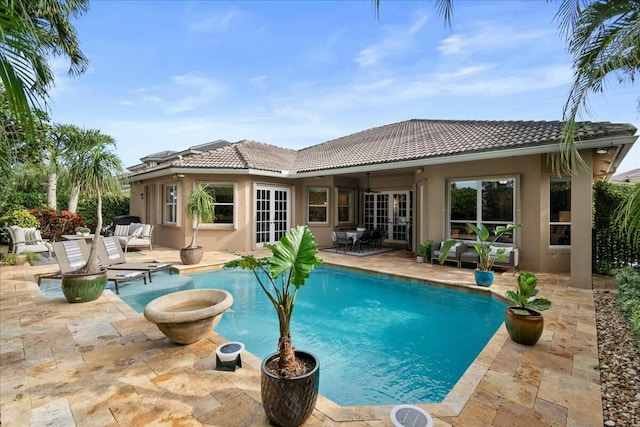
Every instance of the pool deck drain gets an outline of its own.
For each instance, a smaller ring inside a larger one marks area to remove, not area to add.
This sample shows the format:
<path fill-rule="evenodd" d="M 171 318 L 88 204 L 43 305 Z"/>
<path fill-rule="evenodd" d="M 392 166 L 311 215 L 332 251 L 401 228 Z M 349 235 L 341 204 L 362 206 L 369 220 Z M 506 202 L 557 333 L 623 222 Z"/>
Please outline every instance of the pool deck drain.
<path fill-rule="evenodd" d="M 69 305 L 64 298 L 44 299 L 34 279 L 34 275 L 56 271 L 57 265 L 32 266 L 0 266 L 0 410 L 3 426 L 77 425 L 126 426 L 177 423 L 183 425 L 240 426 L 269 426 L 260 404 L 260 359 L 245 351 L 242 357 L 243 367 L 233 372 L 216 371 L 215 349 L 228 340 L 212 331 L 203 341 L 187 346 L 174 345 L 151 323 L 108 290 L 95 302 Z M 603 426 L 593 292 L 568 286 L 568 276 L 540 274 L 540 295 L 552 300 L 553 307 L 545 313 L 545 332 L 536 347 L 526 347 L 510 342 L 504 327 L 500 328 L 442 403 L 418 405 L 433 415 L 435 426 Z M 418 263 L 404 250 L 361 258 L 323 252 L 319 255 L 329 264 L 399 275 L 415 280 L 431 280 L 479 292 L 491 292 L 501 295 L 516 284 L 515 276 L 508 272 L 502 273 L 491 288 L 479 290 L 473 283 L 473 270 Z M 392 426 L 389 416 L 391 406 L 342 407 L 321 396 L 307 426 Z M 179 263 L 178 250 L 155 248 L 152 252 L 142 251 L 134 258 Z M 197 269 L 218 267 L 234 256 L 223 252 L 209 252 Z M 193 270 L 185 266 L 177 266 L 179 270 Z"/>

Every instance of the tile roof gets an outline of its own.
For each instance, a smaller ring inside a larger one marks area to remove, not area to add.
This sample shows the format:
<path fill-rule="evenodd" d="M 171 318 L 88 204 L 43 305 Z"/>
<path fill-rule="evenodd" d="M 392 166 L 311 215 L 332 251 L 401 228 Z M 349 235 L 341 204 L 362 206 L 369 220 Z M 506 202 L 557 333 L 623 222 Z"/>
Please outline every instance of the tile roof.
<path fill-rule="evenodd" d="M 512 148 L 551 144 L 560 142 L 561 130 L 561 121 L 486 121 L 464 120 L 420 120 L 414 119 L 370 129 L 300 150 L 297 160 L 297 168 L 298 172 L 426 158 L 491 151 Z M 619 134 L 634 135 L 636 128 L 627 124 L 581 122 L 579 126 L 579 137 L 583 140 Z"/>
<path fill-rule="evenodd" d="M 245 140 L 201 153 L 194 154 L 141 171 L 134 171 L 133 175 L 170 167 L 185 168 L 237 169 L 250 169 L 279 172 L 285 170 L 294 172 L 317 171 L 348 167 L 493 151 L 559 143 L 561 134 L 561 121 L 487 121 L 465 120 L 412 120 L 381 126 L 329 141 L 297 151 L 254 141 Z M 616 135 L 635 135 L 636 128 L 629 124 L 618 124 L 606 122 L 580 122 L 578 136 L 582 141 Z"/>
<path fill-rule="evenodd" d="M 611 178 L 611 182 L 640 182 L 640 168 L 634 169 L 621 173 L 617 174 Z"/>

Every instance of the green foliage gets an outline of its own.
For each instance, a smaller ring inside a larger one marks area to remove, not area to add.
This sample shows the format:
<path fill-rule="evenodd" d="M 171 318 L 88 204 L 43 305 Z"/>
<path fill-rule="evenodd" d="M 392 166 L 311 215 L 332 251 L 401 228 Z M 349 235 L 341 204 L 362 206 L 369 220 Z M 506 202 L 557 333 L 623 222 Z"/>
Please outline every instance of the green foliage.
<path fill-rule="evenodd" d="M 430 257 L 431 249 L 431 248 L 433 244 L 433 240 L 428 240 L 420 244 L 417 250 L 417 256 L 423 257 L 426 258 Z"/>
<path fill-rule="evenodd" d="M 290 341 L 290 322 L 298 290 L 305 284 L 315 266 L 321 264 L 322 260 L 317 257 L 318 252 L 316 240 L 307 226 L 298 226 L 288 231 L 278 242 L 272 245 L 264 245 L 272 251 L 272 256 L 268 258 L 256 258 L 252 255 L 246 255 L 236 254 L 241 257 L 225 264 L 225 268 L 240 268 L 252 270 L 259 284 L 276 310 L 279 319 L 280 331 L 279 347 L 281 364 L 286 358 L 285 353 L 288 349 L 281 343 Z M 292 350 L 289 344 L 288 351 Z"/>
<path fill-rule="evenodd" d="M 188 218 L 196 223 L 195 229 L 189 247 L 192 248 L 196 247 L 196 236 L 201 222 L 211 222 L 214 220 L 215 196 L 210 193 L 205 186 L 199 183 L 198 187 L 190 192 L 187 201 L 187 214 Z"/>
<path fill-rule="evenodd" d="M 51 209 L 47 207 L 44 207 L 30 211 L 37 218 L 41 232 L 43 238 L 58 242 L 61 238 L 60 236 L 64 234 L 72 234 L 77 227 L 85 226 L 84 220 L 80 215 L 65 211 L 59 211 Z"/>
<path fill-rule="evenodd" d="M 515 307 L 526 308 L 541 311 L 547 310 L 551 307 L 551 303 L 549 300 L 542 298 L 534 298 L 538 293 L 537 286 L 538 280 L 535 274 L 528 272 L 521 272 L 518 276 L 518 288 L 515 292 L 511 290 L 506 291 L 505 295 L 508 300 L 513 303 Z M 525 310 L 511 310 L 516 314 L 528 315 L 529 313 Z"/>
<path fill-rule="evenodd" d="M 509 225 L 505 227 L 496 227 L 492 232 L 483 224 L 478 227 L 471 223 L 467 223 L 467 227 L 469 227 L 477 237 L 479 242 L 472 244 L 479 256 L 478 269 L 482 271 L 490 271 L 493 264 L 496 259 L 503 259 L 507 257 L 504 248 L 497 248 L 495 254 L 491 254 L 492 245 L 506 233 L 521 227 L 521 224 L 513 225 Z M 445 241 L 440 249 L 439 261 L 442 265 L 445 261 L 451 248 L 457 243 L 456 240 L 450 239 Z"/>
<path fill-rule="evenodd" d="M 40 224 L 37 218 L 26 210 L 22 209 L 20 210 L 16 210 L 0 217 L 0 227 L 16 225 L 17 226 L 25 228 L 29 228 L 31 227 L 38 228 Z M 8 233 L 4 228 L 0 228 L 0 241 L 8 243 L 10 239 Z"/>
<path fill-rule="evenodd" d="M 110 224 L 115 216 L 129 214 L 129 208 L 130 198 L 128 194 L 126 195 L 119 193 L 117 194 L 111 194 L 104 197 L 102 206 L 103 216 L 103 224 Z M 80 198 L 77 211 L 84 219 L 87 226 L 93 230 L 95 230 L 97 225 L 97 199 L 95 195 L 88 195 Z"/>
<path fill-rule="evenodd" d="M 618 301 L 621 309 L 626 318 L 630 321 L 633 332 L 636 338 L 636 344 L 640 348 L 640 270 L 628 267 L 616 270 L 615 278 L 619 291 Z"/>
<path fill-rule="evenodd" d="M 612 269 L 623 267 L 640 258 L 640 249 L 633 247 L 619 231 L 619 224 L 616 220 L 618 214 L 633 196 L 635 187 L 631 185 L 600 182 L 593 185 L 594 194 L 593 232 L 593 272 L 601 274 L 611 274 Z"/>
<path fill-rule="evenodd" d="M 6 265 L 13 265 L 17 264 L 18 257 L 16 254 L 12 253 L 8 253 L 6 254 L 5 254 L 2 260 Z"/>
<path fill-rule="evenodd" d="M 90 233 L 90 228 L 81 226 L 77 227 L 76 226 L 75 231 L 78 233 Z"/>
<path fill-rule="evenodd" d="M 27 260 L 30 264 L 35 262 L 39 260 L 39 257 L 37 253 L 29 252 L 23 252 L 22 255 L 25 255 Z"/>

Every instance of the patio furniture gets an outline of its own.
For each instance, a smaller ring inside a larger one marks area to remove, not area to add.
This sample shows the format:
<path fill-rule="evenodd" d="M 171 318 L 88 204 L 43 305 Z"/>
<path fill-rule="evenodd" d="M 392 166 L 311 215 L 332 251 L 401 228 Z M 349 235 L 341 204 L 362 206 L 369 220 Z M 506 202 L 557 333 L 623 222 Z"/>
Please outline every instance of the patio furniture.
<path fill-rule="evenodd" d="M 130 247 L 147 247 L 152 251 L 152 237 L 154 226 L 150 224 L 136 223 L 132 223 L 127 225 L 115 225 L 114 233 L 114 237 L 117 238 L 126 253 Z"/>
<path fill-rule="evenodd" d="M 372 247 L 382 248 L 383 234 L 382 230 L 378 229 L 373 229 L 372 231 L 371 229 L 370 239 L 370 243 Z"/>
<path fill-rule="evenodd" d="M 71 234 L 67 235 L 61 235 L 62 240 L 85 240 L 89 241 L 93 240 L 93 239 L 95 235 L 94 234 L 82 235 L 74 234 Z"/>
<path fill-rule="evenodd" d="M 515 270 L 519 264 L 519 249 L 508 244 L 495 243 L 491 245 L 492 255 L 497 255 L 497 250 L 501 248 L 505 249 L 506 258 L 495 259 L 494 262 L 493 267 L 508 269 L 511 268 L 513 273 L 515 274 Z M 460 256 L 460 263 L 478 263 L 478 255 L 473 247 L 468 247 Z"/>
<path fill-rule="evenodd" d="M 60 268 L 60 272 L 48 275 L 42 275 L 38 277 L 38 286 L 43 278 L 50 278 L 59 279 L 64 274 L 70 273 L 80 268 L 86 264 L 89 254 L 89 248 L 84 240 L 68 240 L 53 243 L 53 249 L 57 261 Z M 143 279 L 146 286 L 147 282 L 147 272 L 142 271 L 122 270 L 115 270 L 107 268 L 107 280 L 113 282 L 115 286 L 116 294 L 119 294 L 119 284 L 126 282 L 141 279 Z"/>
<path fill-rule="evenodd" d="M 467 246 L 465 242 L 458 241 L 453 247 L 452 246 L 444 262 L 455 262 L 458 268 L 461 268 L 461 262 L 460 258 L 463 253 L 467 250 Z M 439 262 L 440 253 L 440 249 L 444 243 L 444 241 L 432 245 L 431 252 L 431 263 Z"/>
<path fill-rule="evenodd" d="M 13 225 L 5 228 L 8 232 L 11 240 L 11 247 L 10 252 L 18 255 L 26 252 L 39 253 L 47 252 L 49 258 L 51 257 L 52 247 L 50 243 L 42 238 L 39 230 L 35 228 L 24 228 Z"/>
<path fill-rule="evenodd" d="M 348 236 L 346 231 L 335 231 L 333 234 L 335 235 L 336 251 L 339 251 L 342 246 L 345 253 L 349 250 L 349 248 L 353 246 L 353 242 L 352 237 Z"/>
<path fill-rule="evenodd" d="M 371 249 L 371 236 L 369 231 L 364 231 L 361 236 L 357 238 L 358 251 L 361 252 L 363 248 Z"/>
<path fill-rule="evenodd" d="M 102 237 L 101 242 L 98 246 L 98 256 L 102 265 L 113 270 L 133 270 L 144 271 L 148 273 L 149 281 L 152 282 L 152 272 L 157 272 L 163 270 L 168 270 L 171 275 L 173 272 L 171 263 L 153 262 L 128 262 L 116 237 Z"/>

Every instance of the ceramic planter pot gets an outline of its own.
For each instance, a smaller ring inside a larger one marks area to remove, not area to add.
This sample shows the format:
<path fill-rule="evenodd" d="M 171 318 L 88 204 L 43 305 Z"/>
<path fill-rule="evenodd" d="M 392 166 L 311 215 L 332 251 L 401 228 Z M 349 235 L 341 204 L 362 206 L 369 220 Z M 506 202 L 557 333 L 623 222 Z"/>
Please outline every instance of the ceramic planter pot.
<path fill-rule="evenodd" d="M 532 346 L 537 343 L 543 332 L 544 324 L 543 316 L 537 311 L 530 309 L 522 309 L 527 311 L 529 315 L 522 315 L 513 313 L 512 308 L 521 309 L 520 307 L 508 307 L 505 313 L 505 325 L 510 337 L 514 342 L 528 346 Z"/>
<path fill-rule="evenodd" d="M 180 256 L 182 264 L 187 265 L 192 265 L 199 264 L 203 257 L 204 252 L 202 246 L 196 246 L 198 247 L 190 248 L 188 247 L 180 249 Z"/>
<path fill-rule="evenodd" d="M 88 302 L 98 299 L 102 294 L 107 284 L 107 270 L 103 268 L 100 272 L 93 274 L 83 274 L 67 273 L 63 274 L 61 288 L 67 300 L 71 303 Z"/>
<path fill-rule="evenodd" d="M 264 359 L 261 366 L 261 387 L 262 405 L 270 421 L 277 426 L 286 427 L 293 427 L 302 425 L 311 415 L 316 404 L 318 393 L 320 369 L 319 359 L 311 353 L 300 351 L 294 351 L 297 358 L 306 360 L 312 364 L 313 368 L 307 374 L 297 377 L 287 379 L 281 378 L 267 371 L 266 366 L 271 360 L 277 357 L 279 353 L 273 353 Z"/>
<path fill-rule="evenodd" d="M 494 272 L 492 271 L 487 271 L 475 270 L 475 281 L 478 286 L 480 286 L 487 287 L 492 285 L 494 280 Z"/>
<path fill-rule="evenodd" d="M 193 289 L 171 293 L 155 299 L 145 306 L 144 315 L 146 319 L 156 324 L 161 331 L 170 339 L 175 342 L 184 345 L 196 342 L 205 337 L 220 321 L 224 312 L 233 304 L 233 297 L 229 292 L 219 289 Z"/>

